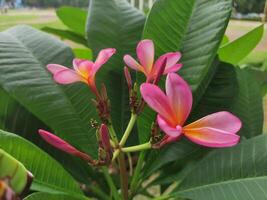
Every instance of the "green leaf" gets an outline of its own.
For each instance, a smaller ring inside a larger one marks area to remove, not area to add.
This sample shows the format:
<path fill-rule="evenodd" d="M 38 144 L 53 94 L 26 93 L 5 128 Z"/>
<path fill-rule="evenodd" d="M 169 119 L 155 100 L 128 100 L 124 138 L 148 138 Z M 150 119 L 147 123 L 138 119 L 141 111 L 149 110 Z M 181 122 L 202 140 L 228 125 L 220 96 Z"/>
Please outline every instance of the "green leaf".
<path fill-rule="evenodd" d="M 261 40 L 263 36 L 264 30 L 264 25 L 261 25 L 250 31 L 244 35 L 237 39 L 221 47 L 218 52 L 219 56 L 222 61 L 230 63 L 235 65 L 237 64 L 249 54 L 257 45 Z"/>
<path fill-rule="evenodd" d="M 7 94 L 4 90 L 0 89 L 0 129 L 17 134 L 29 140 L 43 149 L 64 165 L 64 167 L 70 171 L 75 178 L 84 183 L 88 183 L 90 178 L 97 180 L 101 180 L 96 172 L 92 170 L 88 164 L 81 160 L 71 156 L 61 151 L 57 150 L 53 147 L 45 142 L 37 133 L 40 128 L 47 130 L 49 130 L 47 126 L 39 120 L 31 113 L 28 111 L 21 105 Z"/>
<path fill-rule="evenodd" d="M 76 58 L 91 60 L 92 60 L 92 50 L 90 49 L 73 49 L 73 51 L 75 55 Z"/>
<path fill-rule="evenodd" d="M 224 35 L 224 36 L 221 42 L 220 47 L 228 43 L 229 42 L 229 38 L 226 36 L 228 35 Z"/>
<path fill-rule="evenodd" d="M 261 88 L 259 83 L 259 75 L 257 75 L 257 81 L 253 70 L 249 69 L 243 69 L 235 68 L 232 64 L 222 63 L 219 66 L 215 75 L 202 98 L 194 109 L 190 117 L 189 121 L 193 121 L 212 113 L 222 111 L 228 111 L 233 113 L 241 119 L 243 125 L 241 130 L 239 134 L 248 138 L 253 137 L 262 133 L 263 125 L 263 106 L 261 92 Z"/>
<path fill-rule="evenodd" d="M 56 29 L 56 28 L 49 27 L 45 27 L 41 29 L 43 30 L 41 31 L 44 31 L 48 33 L 53 34 L 60 37 L 63 40 L 68 39 L 66 40 L 70 40 L 76 43 L 81 44 L 87 47 L 87 40 L 83 37 L 85 36 L 82 36 L 76 33 L 69 30 Z"/>
<path fill-rule="evenodd" d="M 194 108 L 190 116 L 189 121 L 194 121 L 199 119 L 209 114 L 221 111 L 230 111 L 234 100 L 239 91 L 236 71 L 235 67 L 230 64 L 224 63 L 220 63 L 214 76 L 202 98 Z"/>
<path fill-rule="evenodd" d="M 146 22 L 144 33 L 144 38 L 149 38 L 153 40 L 155 44 L 157 56 L 167 52 L 178 51 L 182 51 L 182 60 L 183 66 L 179 73 L 189 84 L 192 89 L 194 97 L 194 103 L 196 104 L 201 98 L 216 71 L 217 65 L 216 53 L 224 34 L 230 15 L 232 8 L 231 0 L 226 0 L 222 1 L 218 0 L 190 0 L 186 1 L 180 0 L 159 0 L 155 2 Z M 155 119 L 153 112 L 144 111 L 138 121 L 139 138 L 141 142 L 146 142 L 150 131 L 151 122 Z"/>
<path fill-rule="evenodd" d="M 226 0 L 222 1 L 218 0 L 190 0 L 186 1 L 180 0 L 158 0 L 155 3 L 148 17 L 144 31 L 144 38 L 149 38 L 153 40 L 156 47 L 156 51 L 158 56 L 164 53 L 174 51 L 182 51 L 182 59 L 181 61 L 184 65 L 180 73 L 186 81 L 188 81 L 194 92 L 198 90 L 209 71 L 212 66 L 213 59 L 215 58 L 217 50 L 224 35 L 224 33 L 228 23 L 232 8 L 232 0 Z M 207 82 L 204 88 L 206 88 L 209 82 Z"/>
<path fill-rule="evenodd" d="M 117 52 L 98 75 L 98 82 L 105 82 L 108 90 L 108 94 L 111 101 L 113 123 L 118 134 L 122 135 L 129 117 L 128 90 L 123 73 L 123 56 L 126 54 L 134 54 L 136 46 L 141 37 L 145 17 L 140 11 L 133 7 L 125 0 L 90 0 L 90 6 L 87 27 L 87 33 L 89 46 L 92 47 L 94 58 L 100 50 L 104 48 L 116 48 Z"/>
<path fill-rule="evenodd" d="M 151 175 L 152 174 L 157 170 L 158 170 L 163 166 L 168 164 L 174 161 L 183 160 L 184 160 L 191 157 L 199 152 L 202 148 L 198 145 L 193 144 L 193 143 L 186 140 L 182 140 L 169 145 L 168 145 L 163 148 L 159 150 L 153 150 L 147 155 L 146 164 L 144 167 L 143 171 L 144 179 Z"/>
<path fill-rule="evenodd" d="M 41 191 L 48 192 L 46 191 L 57 193 L 62 192 L 74 194 L 82 194 L 80 189 L 77 183 L 64 169 L 60 164 L 43 151 L 31 143 L 24 139 L 14 134 L 0 130 L 0 147 L 16 159 L 23 163 L 26 168 L 31 171 L 34 176 L 34 181 L 32 187 L 33 190 Z"/>
<path fill-rule="evenodd" d="M 4 90 L 0 88 L 0 103 L 1 101 L 0 108 L 0 129 L 6 130 L 10 132 L 17 133 L 24 137 L 31 137 L 34 135 L 33 134 L 37 137 L 36 133 L 39 128 L 46 128 L 46 126 L 32 114 L 28 111 L 14 99 L 7 94 Z"/>
<path fill-rule="evenodd" d="M 23 194 L 30 186 L 33 178 L 30 172 L 28 172 L 26 168 L 18 161 L 10 155 L 1 149 L 0 150 L 0 181 L 1 179 L 3 180 L 7 179 L 10 184 L 10 186 L 15 193 L 19 195 Z"/>
<path fill-rule="evenodd" d="M 89 119 L 95 116 L 94 110 L 90 101 L 92 97 L 87 87 L 82 84 L 76 84 L 68 86 L 60 86 L 53 81 L 51 74 L 47 71 L 45 66 L 50 63 L 57 63 L 66 65 L 70 65 L 73 55 L 70 48 L 63 43 L 44 33 L 26 26 L 18 26 L 1 33 L 0 34 L 0 84 L 6 92 L 32 113 L 56 132 L 59 136 L 68 141 L 81 150 L 96 156 L 97 152 L 95 134 L 93 129 L 89 130 Z"/>
<path fill-rule="evenodd" d="M 80 35 L 85 36 L 86 23 L 87 13 L 85 10 L 79 8 L 73 7 L 64 6 L 56 10 L 56 13 L 59 19 L 69 28 L 76 33 Z"/>
<path fill-rule="evenodd" d="M 38 192 L 39 193 L 34 193 L 23 199 L 26 200 L 89 200 L 89 198 L 85 197 L 74 197 L 70 195 L 62 194 L 53 194 Z"/>
<path fill-rule="evenodd" d="M 198 163 L 191 171 L 176 190 L 176 195 L 195 200 L 210 200 L 214 199 L 218 200 L 235 199 L 249 200 L 253 199 L 262 200 L 266 199 L 267 195 L 265 190 L 267 186 L 267 135 L 261 135 L 243 142 L 237 146 L 232 148 L 221 149 L 215 150 Z"/>
<path fill-rule="evenodd" d="M 261 89 L 257 79 L 253 76 L 253 72 L 248 69 L 242 69 L 236 68 L 238 82 L 239 92 L 235 98 L 231 109 L 233 113 L 235 113 L 241 120 L 243 125 L 240 133 L 248 138 L 253 137 L 262 133 L 263 127 L 263 105 L 261 93 Z"/>

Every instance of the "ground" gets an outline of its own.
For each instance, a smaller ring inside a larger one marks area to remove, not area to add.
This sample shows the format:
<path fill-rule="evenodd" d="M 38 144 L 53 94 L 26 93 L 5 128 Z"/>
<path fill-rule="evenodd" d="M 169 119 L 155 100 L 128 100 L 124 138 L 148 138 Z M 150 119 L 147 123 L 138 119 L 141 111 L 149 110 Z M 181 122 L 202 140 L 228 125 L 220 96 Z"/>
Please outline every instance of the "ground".
<path fill-rule="evenodd" d="M 43 27 L 47 26 L 65 29 L 63 28 L 67 28 L 58 20 L 54 9 L 43 10 L 34 9 L 30 10 L 20 10 L 16 11 L 12 10 L 5 14 L 0 16 L 0 32 L 8 28 L 18 24 L 27 24 L 39 29 L 43 28 Z M 244 21 L 231 20 L 227 29 L 226 34 L 231 41 L 237 38 L 256 27 L 260 25 L 260 22 Z M 246 58 L 242 62 L 246 63 L 248 62 L 252 63 L 265 62 L 267 67 L 267 26 L 265 26 L 265 34 L 261 42 L 253 52 Z M 267 96 L 264 101 L 265 113 L 265 129 L 267 132 Z M 68 44 L 74 45 L 73 44 L 68 42 Z"/>

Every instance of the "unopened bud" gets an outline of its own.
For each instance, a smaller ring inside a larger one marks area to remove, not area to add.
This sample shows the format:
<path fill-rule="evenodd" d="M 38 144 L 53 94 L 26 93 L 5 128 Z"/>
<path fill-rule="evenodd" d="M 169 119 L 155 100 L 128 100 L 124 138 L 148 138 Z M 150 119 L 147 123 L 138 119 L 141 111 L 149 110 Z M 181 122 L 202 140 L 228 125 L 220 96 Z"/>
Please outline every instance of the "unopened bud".
<path fill-rule="evenodd" d="M 102 100 L 107 100 L 108 99 L 107 90 L 105 85 L 104 82 L 101 86 L 101 94 Z"/>
<path fill-rule="evenodd" d="M 109 134 L 108 127 L 104 124 L 102 124 L 99 131 L 99 159 L 102 160 L 106 161 L 107 163 L 110 162 L 110 161 L 112 157 L 112 147 L 111 147 Z"/>
<path fill-rule="evenodd" d="M 132 80 L 131 75 L 127 67 L 124 67 L 124 71 L 125 79 L 126 79 L 129 91 L 133 90 L 132 89 Z"/>
<path fill-rule="evenodd" d="M 100 135 L 102 143 L 104 149 L 110 151 L 111 149 L 110 139 L 109 134 L 108 127 L 104 124 L 102 124 L 100 128 Z"/>

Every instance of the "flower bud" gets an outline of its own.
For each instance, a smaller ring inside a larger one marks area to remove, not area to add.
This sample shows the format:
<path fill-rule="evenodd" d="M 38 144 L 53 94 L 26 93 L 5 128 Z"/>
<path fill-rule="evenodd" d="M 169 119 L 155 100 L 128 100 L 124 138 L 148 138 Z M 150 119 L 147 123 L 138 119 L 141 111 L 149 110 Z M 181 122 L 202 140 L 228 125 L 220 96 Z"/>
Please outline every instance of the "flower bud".
<path fill-rule="evenodd" d="M 132 80 L 131 75 L 127 67 L 124 67 L 124 71 L 125 79 L 126 79 L 129 91 L 133 90 L 132 89 Z"/>

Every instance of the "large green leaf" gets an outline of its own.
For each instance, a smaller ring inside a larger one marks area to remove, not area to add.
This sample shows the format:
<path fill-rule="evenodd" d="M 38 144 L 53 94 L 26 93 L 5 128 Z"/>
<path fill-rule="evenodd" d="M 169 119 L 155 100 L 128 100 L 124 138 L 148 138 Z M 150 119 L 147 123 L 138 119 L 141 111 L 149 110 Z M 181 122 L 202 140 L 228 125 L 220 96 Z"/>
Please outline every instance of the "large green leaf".
<path fill-rule="evenodd" d="M 236 68 L 238 83 L 239 91 L 233 103 L 231 110 L 233 112 L 240 118 L 243 124 L 241 130 L 241 134 L 249 138 L 258 135 L 262 133 L 263 125 L 263 103 L 261 93 L 261 89 L 258 81 L 251 70 L 247 69 L 242 69 Z"/>
<path fill-rule="evenodd" d="M 158 0 L 155 3 L 148 17 L 144 32 L 144 38 L 150 38 L 155 42 L 156 52 L 158 56 L 164 53 L 174 51 L 181 51 L 183 55 L 182 59 L 183 67 L 180 73 L 186 81 L 188 81 L 194 92 L 198 90 L 206 76 L 209 72 L 216 54 L 218 48 L 224 35 L 225 30 L 228 23 L 231 12 L 232 4 L 232 0 L 190 0 L 186 1 L 180 0 Z M 209 82 L 202 86 L 206 88 Z"/>
<path fill-rule="evenodd" d="M 225 63 L 220 63 L 214 76 L 203 96 L 196 106 L 194 108 L 191 114 L 189 121 L 193 121 L 212 113 L 222 111 L 230 111 L 235 98 L 239 91 L 237 78 L 236 71 L 235 67 L 229 64 Z"/>
<path fill-rule="evenodd" d="M 91 60 L 92 60 L 92 53 L 91 49 L 73 49 L 73 51 L 75 55 L 76 58 Z"/>
<path fill-rule="evenodd" d="M 117 49 L 116 55 L 110 60 L 105 68 L 101 70 L 101 72 L 98 76 L 98 80 L 104 81 L 106 83 L 108 90 L 108 94 L 111 100 L 113 122 L 118 133 L 121 134 L 125 127 L 125 123 L 129 117 L 128 100 L 128 91 L 123 74 L 123 54 L 134 54 L 137 43 L 141 38 L 144 21 L 144 15 L 139 11 L 133 7 L 125 0 L 92 0 L 90 3 L 89 15 L 87 29 L 88 40 L 90 48 L 92 48 L 95 57 L 99 51 L 104 48 L 112 47 Z"/>
<path fill-rule="evenodd" d="M 75 178 L 82 182 L 87 183 L 91 182 L 89 177 L 93 179 L 100 180 L 99 175 L 92 171 L 88 165 L 84 162 L 79 159 L 75 158 L 60 151 L 51 146 L 44 141 L 42 139 L 37 133 L 39 128 L 45 129 L 49 128 L 43 123 L 16 101 L 7 94 L 4 90 L 0 89 L 0 129 L 10 132 L 15 133 L 29 140 L 43 149 L 59 161 L 64 164 L 64 167 L 70 171 Z"/>
<path fill-rule="evenodd" d="M 263 123 L 263 109 L 261 91 L 260 85 L 253 75 L 253 71 L 249 69 L 243 69 L 235 68 L 233 65 L 225 63 L 221 63 L 214 77 L 202 98 L 194 109 L 190 117 L 190 121 L 196 120 L 209 114 L 220 111 L 229 111 L 233 113 L 238 116 L 241 120 L 243 125 L 241 130 L 239 134 L 248 138 L 258 135 L 262 133 Z"/>
<path fill-rule="evenodd" d="M 86 22 L 87 15 L 87 11 L 79 8 L 73 7 L 64 6 L 56 10 L 56 13 L 59 19 L 69 28 L 76 33 L 80 35 L 85 36 Z"/>
<path fill-rule="evenodd" d="M 147 155 L 146 164 L 144 167 L 143 172 L 143 177 L 144 179 L 151 175 L 152 174 L 157 170 L 158 170 L 163 166 L 170 163 L 175 161 L 184 160 L 191 157 L 195 154 L 196 155 L 202 148 L 198 145 L 193 144 L 193 143 L 186 140 L 182 140 L 169 145 L 168 145 L 163 148 L 159 150 L 153 150 Z"/>
<path fill-rule="evenodd" d="M 257 45 L 261 40 L 263 36 L 264 30 L 264 25 L 261 25 L 250 31 L 244 35 L 237 39 L 231 42 L 226 44 L 219 49 L 218 53 L 221 60 L 235 65 L 237 64 L 249 54 Z"/>
<path fill-rule="evenodd" d="M 33 178 L 30 172 L 28 172 L 26 168 L 17 160 L 7 153 L 1 149 L 0 150 L 0 180 L 3 179 L 1 180 L 9 179 L 10 186 L 15 193 L 19 195 L 23 194 L 30 186 Z"/>
<path fill-rule="evenodd" d="M 34 176 L 34 181 L 32 187 L 33 190 L 48 192 L 61 192 L 76 194 L 82 194 L 80 189 L 77 183 L 64 169 L 60 164 L 43 151 L 31 143 L 24 139 L 14 134 L 0 130 L 0 148 L 1 148 L 18 160 L 29 170 L 31 171 Z"/>
<path fill-rule="evenodd" d="M 60 194 L 53 194 L 45 193 L 39 192 L 41 193 L 34 193 L 23 199 L 26 200 L 89 200 L 89 198 L 83 197 L 79 197 L 79 198 L 71 196 L 72 195 Z"/>
<path fill-rule="evenodd" d="M 32 114 L 29 112 L 21 105 L 9 95 L 2 89 L 0 87 L 0 129 L 6 130 L 10 132 L 17 133 L 24 137 L 32 137 L 34 134 L 35 136 L 34 138 L 38 137 L 36 133 L 39 128 L 46 128 L 46 126 Z"/>
<path fill-rule="evenodd" d="M 261 135 L 246 141 L 235 147 L 231 148 L 215 150 L 198 163 L 186 177 L 177 189 L 177 195 L 194 200 L 230 200 L 234 199 L 239 200 L 249 200 L 253 199 L 258 200 L 265 200 L 267 197 L 266 191 L 267 183 L 267 135 Z"/>
<path fill-rule="evenodd" d="M 222 1 L 218 0 L 190 0 L 186 1 L 180 0 L 158 0 L 155 3 L 147 19 L 143 37 L 152 39 L 155 43 L 157 56 L 167 52 L 178 51 L 182 52 L 182 62 L 184 66 L 179 73 L 190 85 L 192 89 L 194 97 L 194 103 L 196 104 L 201 98 L 212 78 L 217 68 L 217 59 L 214 60 L 218 48 L 224 35 L 225 30 L 231 13 L 231 0 L 226 0 Z M 138 121 L 139 138 L 141 142 L 146 142 L 150 129 L 151 123 L 155 118 L 153 112 L 146 110 L 141 116 Z"/>
<path fill-rule="evenodd" d="M 85 85 L 77 84 L 66 87 L 57 85 L 52 79 L 50 74 L 45 67 L 48 63 L 58 63 L 67 65 L 71 63 L 73 56 L 71 49 L 59 41 L 46 34 L 26 26 L 18 26 L 1 33 L 0 34 L 0 83 L 4 90 L 28 110 L 55 131 L 61 137 L 86 152 L 90 152 L 95 156 L 97 151 L 94 130 L 89 130 L 88 124 L 91 117 L 94 117 L 94 110 L 90 102 L 91 96 L 89 91 Z"/>

